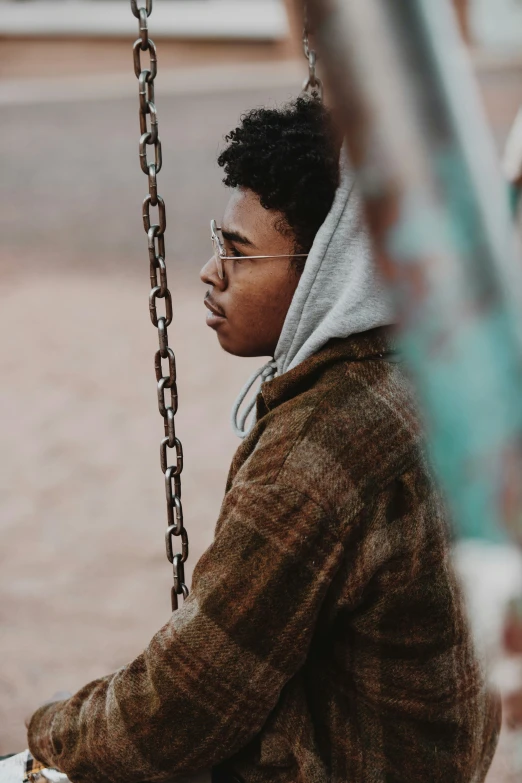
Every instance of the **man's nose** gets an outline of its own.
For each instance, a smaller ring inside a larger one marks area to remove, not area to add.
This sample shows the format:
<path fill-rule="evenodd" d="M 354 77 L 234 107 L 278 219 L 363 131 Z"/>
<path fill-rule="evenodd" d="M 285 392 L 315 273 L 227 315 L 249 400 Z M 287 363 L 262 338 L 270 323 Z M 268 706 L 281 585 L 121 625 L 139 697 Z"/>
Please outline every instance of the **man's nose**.
<path fill-rule="evenodd" d="M 203 283 L 214 286 L 218 289 L 223 290 L 226 288 L 226 278 L 222 279 L 219 277 L 215 258 L 213 255 L 203 267 L 200 272 L 200 278 Z"/>

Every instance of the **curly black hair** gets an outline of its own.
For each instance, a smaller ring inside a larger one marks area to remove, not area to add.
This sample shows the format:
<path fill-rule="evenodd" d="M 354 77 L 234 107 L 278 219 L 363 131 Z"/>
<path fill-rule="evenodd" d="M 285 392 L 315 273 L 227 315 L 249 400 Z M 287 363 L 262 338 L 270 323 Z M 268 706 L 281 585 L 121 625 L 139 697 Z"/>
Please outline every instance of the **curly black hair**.
<path fill-rule="evenodd" d="M 341 141 L 328 110 L 316 99 L 300 97 L 280 109 L 261 108 L 255 109 L 241 117 L 241 124 L 225 137 L 228 145 L 219 156 L 218 163 L 226 171 L 223 181 L 226 186 L 247 188 L 257 194 L 264 209 L 280 211 L 284 217 L 277 227 L 284 233 L 291 232 L 295 238 L 295 253 L 306 253 L 310 250 L 315 236 L 331 208 L 339 179 L 339 156 Z M 296 264 L 299 272 L 305 265 Z"/>

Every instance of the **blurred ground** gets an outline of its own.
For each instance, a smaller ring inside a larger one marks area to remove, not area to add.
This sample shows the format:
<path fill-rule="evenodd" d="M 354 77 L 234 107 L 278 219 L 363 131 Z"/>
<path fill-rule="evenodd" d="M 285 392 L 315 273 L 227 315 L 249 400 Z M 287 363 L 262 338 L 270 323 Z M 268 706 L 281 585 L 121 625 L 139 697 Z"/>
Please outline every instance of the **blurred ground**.
<path fill-rule="evenodd" d="M 102 74 L 127 73 L 132 63 L 132 52 L 127 41 L 123 39 L 106 39 L 100 42 L 89 38 L 77 39 L 58 38 L 54 40 L 45 38 L 0 38 L 0 78 L 35 77 L 50 77 L 98 73 Z M 159 53 L 161 70 L 197 64 L 258 62 L 290 59 L 293 49 L 288 42 L 263 43 L 234 41 L 225 43 L 209 41 L 173 41 L 160 39 L 157 44 Z"/>
<path fill-rule="evenodd" d="M 0 753 L 24 748 L 23 717 L 57 689 L 75 690 L 89 679 L 110 672 L 135 656 L 169 615 L 170 569 L 164 555 L 165 510 L 158 452 L 162 421 L 157 413 L 153 365 L 156 337 L 148 317 L 148 261 L 140 214 L 147 183 L 137 163 L 137 99 L 46 101 L 44 95 L 18 106 L 5 99 L 0 117 L 0 136 L 7 141 L 0 150 L 0 306 L 1 416 L 0 529 L 2 534 L 0 596 Z M 160 43 L 157 101 L 165 164 L 159 178 L 168 213 L 167 259 L 175 309 L 171 340 L 178 357 L 180 404 L 178 431 L 185 448 L 184 505 L 193 565 L 211 539 L 229 462 L 236 444 L 228 423 L 230 406 L 240 386 L 257 361 L 236 360 L 222 353 L 204 321 L 203 288 L 197 273 L 209 254 L 208 221 L 221 213 L 225 198 L 215 160 L 223 135 L 250 106 L 289 99 L 301 86 L 262 87 L 243 91 L 226 86 L 196 95 L 161 95 L 161 69 L 190 66 L 214 67 L 215 62 L 259 63 L 275 56 L 273 47 L 190 49 Z M 110 44 L 0 41 L 0 81 L 62 76 L 126 72 L 133 81 L 128 47 Z M 502 143 L 522 97 L 522 68 L 516 63 L 501 68 L 481 60 L 481 81 L 498 142 Z M 278 50 L 284 82 L 287 52 Z"/>

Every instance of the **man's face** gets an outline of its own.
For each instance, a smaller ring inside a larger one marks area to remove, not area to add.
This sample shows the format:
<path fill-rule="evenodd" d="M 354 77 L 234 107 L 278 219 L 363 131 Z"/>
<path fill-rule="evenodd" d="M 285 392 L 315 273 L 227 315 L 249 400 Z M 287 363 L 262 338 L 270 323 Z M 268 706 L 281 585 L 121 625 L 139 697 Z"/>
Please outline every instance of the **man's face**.
<path fill-rule="evenodd" d="M 293 270 L 291 257 L 249 260 L 249 256 L 268 255 L 292 255 L 294 251 L 294 235 L 285 236 L 277 229 L 278 221 L 282 220 L 282 214 L 262 207 L 256 194 L 246 189 L 234 189 L 223 216 L 222 229 L 226 256 L 235 256 L 234 260 L 223 260 L 224 279 L 220 279 L 214 258 L 210 259 L 201 271 L 200 277 L 209 287 L 205 301 L 207 308 L 207 324 L 216 331 L 221 347 L 229 353 L 240 356 L 273 356 L 291 301 L 299 280 L 298 274 Z"/>

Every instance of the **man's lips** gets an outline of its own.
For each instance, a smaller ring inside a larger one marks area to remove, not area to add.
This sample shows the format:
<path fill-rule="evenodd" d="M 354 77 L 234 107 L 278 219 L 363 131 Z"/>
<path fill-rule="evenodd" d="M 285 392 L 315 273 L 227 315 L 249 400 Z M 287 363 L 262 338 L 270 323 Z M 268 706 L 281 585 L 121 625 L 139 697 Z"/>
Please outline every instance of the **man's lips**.
<path fill-rule="evenodd" d="M 214 315 L 221 318 L 225 318 L 224 311 L 211 300 L 208 295 L 204 300 L 204 304 L 207 309 L 211 311 Z"/>

